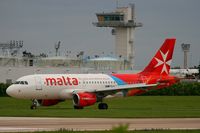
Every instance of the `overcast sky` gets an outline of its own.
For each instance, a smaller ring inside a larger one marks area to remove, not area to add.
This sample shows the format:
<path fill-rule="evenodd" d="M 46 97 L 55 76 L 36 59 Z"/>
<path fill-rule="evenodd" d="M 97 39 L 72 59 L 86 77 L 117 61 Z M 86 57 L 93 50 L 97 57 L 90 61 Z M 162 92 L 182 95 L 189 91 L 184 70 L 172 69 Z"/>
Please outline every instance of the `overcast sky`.
<path fill-rule="evenodd" d="M 114 36 L 110 35 L 111 28 L 98 28 L 93 26 L 92 23 L 97 21 L 95 13 L 106 11 L 113 11 L 116 7 L 116 0 L 0 0 L 0 42 L 6 42 L 10 40 L 24 40 L 24 49 L 36 54 L 41 53 L 46 53 L 55 52 L 54 47 L 55 43 L 60 40 L 62 51 L 70 50 L 75 53 L 79 51 L 85 51 L 89 54 L 101 54 L 103 51 L 106 55 L 114 51 Z M 119 0 L 119 6 L 126 6 L 130 3 L 135 3 L 136 9 L 136 21 L 144 23 L 144 27 L 136 29 L 135 37 L 136 57 L 135 65 L 139 68 L 144 67 L 152 57 L 163 42 L 166 37 L 176 37 L 177 40 L 174 57 L 173 66 L 183 66 L 183 53 L 181 50 L 181 43 L 191 43 L 191 49 L 189 55 L 189 65 L 198 65 L 200 60 L 200 0 Z"/>

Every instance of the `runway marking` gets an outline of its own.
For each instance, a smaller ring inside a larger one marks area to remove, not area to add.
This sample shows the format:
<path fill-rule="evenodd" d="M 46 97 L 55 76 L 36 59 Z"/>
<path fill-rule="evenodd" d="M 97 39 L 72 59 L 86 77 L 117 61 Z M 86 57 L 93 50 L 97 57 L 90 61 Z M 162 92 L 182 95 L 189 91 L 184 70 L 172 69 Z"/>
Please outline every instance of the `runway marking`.
<path fill-rule="evenodd" d="M 117 126 L 127 124 L 129 125 L 129 130 L 134 130 L 155 129 L 200 129 L 200 118 L 152 118 L 132 119 L 102 118 L 50 118 L 30 117 L 0 117 L 0 132 L 25 132 L 32 131 L 30 132 L 37 131 L 53 131 L 62 129 L 78 131 L 82 131 L 88 130 L 86 131 L 97 130 L 109 130 Z"/>

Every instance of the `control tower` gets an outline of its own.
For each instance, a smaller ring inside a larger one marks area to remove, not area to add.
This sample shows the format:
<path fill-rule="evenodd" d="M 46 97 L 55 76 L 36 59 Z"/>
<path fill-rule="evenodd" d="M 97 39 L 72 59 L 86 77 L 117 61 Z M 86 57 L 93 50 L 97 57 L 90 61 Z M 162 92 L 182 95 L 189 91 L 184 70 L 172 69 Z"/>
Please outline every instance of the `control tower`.
<path fill-rule="evenodd" d="M 142 23 L 136 23 L 135 18 L 135 8 L 134 4 L 129 4 L 129 6 L 127 7 L 117 7 L 115 11 L 114 12 L 110 12 L 96 13 L 96 14 L 98 21 L 99 22 L 92 23 L 97 27 L 111 27 L 112 29 L 111 31 L 112 35 L 115 35 L 115 55 L 121 59 L 124 59 L 124 62 L 127 62 L 129 65 L 129 69 L 131 68 L 132 70 L 134 63 L 135 52 L 134 43 L 134 32 L 136 27 L 142 27 Z"/>
<path fill-rule="evenodd" d="M 183 44 L 185 43 L 181 44 L 182 49 L 184 53 L 184 69 L 187 69 L 188 67 L 188 53 L 190 49 L 190 44 Z"/>

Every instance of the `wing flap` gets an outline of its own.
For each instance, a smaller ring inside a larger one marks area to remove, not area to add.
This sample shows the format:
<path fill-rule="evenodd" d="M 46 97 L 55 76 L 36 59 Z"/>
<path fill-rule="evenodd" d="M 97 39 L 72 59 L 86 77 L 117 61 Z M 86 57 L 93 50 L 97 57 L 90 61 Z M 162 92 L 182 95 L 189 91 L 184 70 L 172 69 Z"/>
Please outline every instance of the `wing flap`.
<path fill-rule="evenodd" d="M 118 85 L 114 87 L 108 87 L 97 89 L 93 89 L 87 90 L 90 92 L 100 92 L 115 91 L 127 90 L 132 89 L 144 89 L 150 87 L 157 86 L 157 84 L 149 84 L 141 83 L 139 84 L 134 84 L 122 85 Z"/>

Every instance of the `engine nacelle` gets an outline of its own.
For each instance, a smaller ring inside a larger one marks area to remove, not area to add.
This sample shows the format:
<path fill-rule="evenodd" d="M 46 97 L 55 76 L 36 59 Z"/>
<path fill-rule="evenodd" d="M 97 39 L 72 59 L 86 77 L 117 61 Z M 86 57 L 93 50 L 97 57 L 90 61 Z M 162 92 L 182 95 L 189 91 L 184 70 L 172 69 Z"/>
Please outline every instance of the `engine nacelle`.
<path fill-rule="evenodd" d="M 97 102 L 97 98 L 96 94 L 87 92 L 83 92 L 85 93 L 79 93 L 73 94 L 73 102 L 75 106 L 83 107 L 92 105 L 96 103 Z"/>
<path fill-rule="evenodd" d="M 54 99 L 47 99 L 43 100 L 38 100 L 38 103 L 42 106 L 50 106 L 58 104 L 60 102 L 62 102 L 62 100 Z"/>

